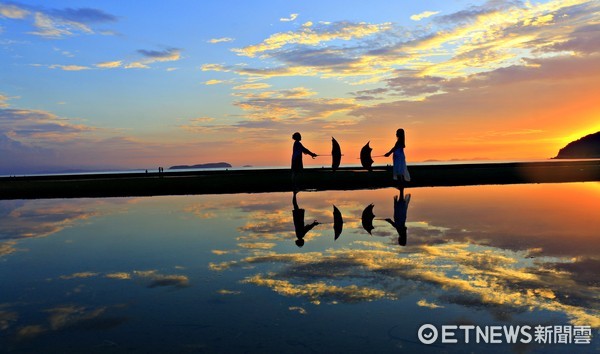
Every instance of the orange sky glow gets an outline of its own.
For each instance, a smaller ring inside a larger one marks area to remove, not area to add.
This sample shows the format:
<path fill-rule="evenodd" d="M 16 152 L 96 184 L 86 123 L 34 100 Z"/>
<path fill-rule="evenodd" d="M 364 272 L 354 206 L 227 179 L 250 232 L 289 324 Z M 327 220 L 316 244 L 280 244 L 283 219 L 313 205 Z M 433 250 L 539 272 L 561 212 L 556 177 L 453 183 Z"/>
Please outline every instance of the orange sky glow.
<path fill-rule="evenodd" d="M 0 3 L 0 50 L 4 51 L 0 64 L 6 68 L 0 81 L 0 174 L 66 169 L 147 168 L 226 161 L 235 166 L 287 166 L 290 162 L 293 132 L 302 132 L 304 145 L 320 155 L 330 154 L 332 135 L 342 146 L 342 165 L 358 164 L 359 149 L 370 140 L 374 155 L 384 155 L 393 145 L 397 128 L 405 128 L 407 162 L 462 160 L 534 160 L 553 158 L 567 143 L 600 130 L 600 4 L 587 0 L 547 0 L 539 2 L 455 1 L 383 3 L 378 6 L 341 7 L 342 3 L 274 5 L 264 2 L 253 3 L 251 19 L 243 7 L 223 12 L 218 4 L 204 5 L 189 1 L 177 11 L 155 3 L 149 9 L 108 0 L 86 9 L 63 8 L 57 1 L 54 8 L 44 8 L 28 2 Z M 159 19 L 168 33 L 149 28 L 143 18 Z M 314 160 L 305 157 L 305 165 L 327 166 L 331 163 L 325 155 Z M 375 164 L 391 163 L 391 159 L 378 157 Z"/>

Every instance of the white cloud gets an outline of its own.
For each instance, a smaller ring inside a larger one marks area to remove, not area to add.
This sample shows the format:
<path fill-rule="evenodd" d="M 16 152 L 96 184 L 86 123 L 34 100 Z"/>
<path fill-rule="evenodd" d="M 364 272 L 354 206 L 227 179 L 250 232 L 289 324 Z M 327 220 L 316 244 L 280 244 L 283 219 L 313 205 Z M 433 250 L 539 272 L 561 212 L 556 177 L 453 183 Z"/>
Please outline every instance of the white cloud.
<path fill-rule="evenodd" d="M 34 26 L 39 30 L 29 33 L 31 34 L 38 35 L 43 37 L 58 38 L 63 36 L 72 35 L 71 28 L 69 24 L 65 23 L 61 23 L 48 16 L 42 13 L 38 12 L 34 16 Z"/>
<path fill-rule="evenodd" d="M 30 12 L 26 10 L 19 7 L 15 5 L 5 4 L 0 4 L 0 16 L 12 19 L 22 19 L 26 17 L 29 13 Z"/>
<path fill-rule="evenodd" d="M 410 19 L 414 21 L 419 21 L 425 18 L 426 18 L 430 17 L 439 13 L 439 11 L 424 11 L 424 12 L 410 16 Z"/>
<path fill-rule="evenodd" d="M 280 18 L 280 21 L 283 22 L 290 22 L 295 20 L 295 19 L 300 15 L 296 13 L 292 13 L 288 18 Z"/>
<path fill-rule="evenodd" d="M 225 42 L 229 42 L 234 41 L 234 38 L 226 37 L 221 37 L 223 38 L 218 38 L 210 39 L 208 42 L 212 44 L 220 43 Z"/>
<path fill-rule="evenodd" d="M 203 64 L 201 68 L 202 71 L 213 71 L 226 72 L 231 71 L 223 65 L 221 64 Z"/>
<path fill-rule="evenodd" d="M 79 71 L 92 69 L 90 67 L 78 65 L 63 65 L 53 64 L 55 65 L 50 65 L 49 68 L 54 69 L 60 69 L 66 71 Z"/>
<path fill-rule="evenodd" d="M 124 66 L 125 69 L 148 69 L 149 67 L 150 66 L 143 64 L 145 63 L 137 62 L 133 62 Z"/>
<path fill-rule="evenodd" d="M 117 68 L 122 66 L 122 61 L 118 60 L 116 61 L 112 61 L 102 62 L 95 65 L 96 67 L 103 68 Z"/>
<path fill-rule="evenodd" d="M 249 83 L 247 84 L 239 85 L 232 88 L 235 90 L 246 90 L 263 89 L 271 87 L 272 86 L 266 83 Z"/>
<path fill-rule="evenodd" d="M 359 38 L 362 38 L 377 34 L 391 29 L 391 23 L 373 24 L 362 22 L 358 23 L 350 22 L 340 22 L 313 27 L 311 22 L 307 22 L 297 31 L 292 31 L 276 33 L 258 44 L 240 48 L 233 49 L 233 51 L 243 56 L 252 57 L 262 53 L 276 50 L 288 45 L 304 45 L 313 46 L 324 42 L 328 42 L 336 40 L 343 40 L 347 41 Z"/>
<path fill-rule="evenodd" d="M 8 107 L 9 104 L 7 102 L 9 99 L 10 98 L 0 93 L 0 108 L 7 107 Z"/>
<path fill-rule="evenodd" d="M 0 4 L 0 17 L 18 20 L 28 20 L 32 15 L 33 19 L 33 25 L 37 30 L 28 33 L 31 34 L 49 38 L 60 38 L 80 33 L 92 34 L 96 32 L 91 27 L 91 25 L 100 23 L 113 22 L 117 21 L 117 17 L 99 10 L 91 8 L 78 8 L 50 9 L 38 7 L 23 6 L 12 4 Z"/>
<path fill-rule="evenodd" d="M 207 81 L 203 83 L 206 85 L 214 85 L 223 83 L 226 81 L 220 80 L 212 79 L 211 80 L 207 80 Z"/>

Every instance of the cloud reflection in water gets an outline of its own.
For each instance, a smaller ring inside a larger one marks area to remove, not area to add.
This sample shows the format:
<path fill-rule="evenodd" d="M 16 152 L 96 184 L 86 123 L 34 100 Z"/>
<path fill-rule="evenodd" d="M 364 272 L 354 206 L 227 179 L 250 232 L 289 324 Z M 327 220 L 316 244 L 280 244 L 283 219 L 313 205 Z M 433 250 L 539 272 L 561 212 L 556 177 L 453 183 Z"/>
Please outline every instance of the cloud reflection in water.
<path fill-rule="evenodd" d="M 27 298 L 28 304 L 0 303 L 0 332 L 22 340 L 46 338 L 73 330 L 118 328 L 121 323 L 151 319 L 177 321 L 176 317 L 203 315 L 219 303 L 225 311 L 252 303 L 256 312 L 279 316 L 283 308 L 285 315 L 312 319 L 349 303 L 359 316 L 381 304 L 416 314 L 433 313 L 446 319 L 459 309 L 468 320 L 484 318 L 483 312 L 500 320 L 561 318 L 572 323 L 600 327 L 598 292 L 600 212 L 596 207 L 600 192 L 596 183 L 555 185 L 494 186 L 409 189 L 412 197 L 406 219 L 407 233 L 406 246 L 398 246 L 398 231 L 383 219 L 394 217 L 394 189 L 335 192 L 298 193 L 298 205 L 305 210 L 305 220 L 320 222 L 306 234 L 304 248 L 297 248 L 291 193 L 147 198 L 143 199 L 27 201 L 0 202 L 1 261 L 11 265 L 26 261 L 29 254 L 14 251 L 26 247 L 56 263 L 51 267 L 29 264 L 22 279 L 5 270 L 4 276 L 20 286 L 11 293 L 14 298 Z M 344 226 L 340 238 L 334 242 L 332 204 L 343 214 Z M 363 227 L 362 213 L 372 203 L 374 215 L 372 235 Z M 155 303 L 138 303 L 149 297 L 166 302 L 159 318 L 153 317 Z M 266 309 L 260 291 L 282 299 Z M 116 305 L 131 299 L 140 307 L 130 311 Z M 69 245 L 60 237 L 66 233 L 83 236 Z M 236 324 L 227 323 L 227 330 L 238 331 Z"/>
<path fill-rule="evenodd" d="M 269 270 L 246 277 L 243 282 L 269 288 L 283 296 L 302 297 L 313 303 L 348 303 L 386 298 L 395 299 L 405 296 L 408 288 L 433 295 L 433 302 L 419 301 L 419 305 L 439 310 L 446 304 L 456 304 L 473 308 L 486 308 L 493 312 L 497 309 L 514 314 L 540 310 L 563 313 L 575 324 L 600 327 L 600 314 L 597 295 L 600 289 L 589 275 L 589 268 L 598 269 L 598 245 L 593 240 L 599 228 L 600 214 L 584 207 L 597 201 L 598 193 L 589 195 L 589 184 L 570 185 L 509 186 L 418 189 L 410 192 L 415 196 L 408 219 L 408 248 L 402 249 L 392 243 L 358 240 L 339 248 L 331 248 L 321 252 L 290 252 L 255 250 L 237 260 L 210 264 L 210 270 L 219 271 L 251 265 L 267 266 Z M 329 192 L 328 199 L 354 199 L 346 203 L 353 211 L 360 210 L 374 201 L 380 215 L 393 215 L 390 201 L 394 191 Z M 291 220 L 274 218 L 281 210 L 249 215 L 248 225 L 270 224 L 272 229 L 284 230 L 285 224 L 275 225 L 275 219 L 292 227 Z M 252 231 L 252 239 L 260 243 L 262 234 L 250 228 L 240 228 L 241 238 L 246 239 L 246 232 Z M 307 209 L 327 208 L 326 202 L 307 198 Z M 386 236 L 395 234 L 381 222 L 375 230 Z M 328 234 L 329 230 L 316 228 L 316 239 Z M 581 275 L 579 264 L 585 265 L 588 271 Z M 272 235 L 265 229 L 265 240 L 272 240 Z M 360 219 L 360 214 L 355 212 L 351 218 Z M 354 230 L 350 233 L 361 235 L 361 230 Z"/>

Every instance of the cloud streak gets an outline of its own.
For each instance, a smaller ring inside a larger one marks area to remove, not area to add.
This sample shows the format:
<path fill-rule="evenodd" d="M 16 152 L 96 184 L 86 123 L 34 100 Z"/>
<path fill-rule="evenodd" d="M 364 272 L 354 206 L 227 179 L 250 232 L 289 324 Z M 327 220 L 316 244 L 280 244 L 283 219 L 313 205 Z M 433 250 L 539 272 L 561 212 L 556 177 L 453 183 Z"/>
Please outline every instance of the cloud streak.
<path fill-rule="evenodd" d="M 48 112 L 37 110 L 2 108 L 0 111 L 0 133 L 14 139 L 31 142 L 62 142 L 80 136 L 80 134 L 96 130 L 95 128 L 81 124 L 74 124 L 65 119 Z"/>
<path fill-rule="evenodd" d="M 280 18 L 280 21 L 283 22 L 290 22 L 295 20 L 295 19 L 300 15 L 296 13 L 292 13 L 288 18 Z"/>
<path fill-rule="evenodd" d="M 414 21 L 419 21 L 426 18 L 430 17 L 439 13 L 439 11 L 424 11 L 424 12 L 410 16 L 410 19 Z"/>
<path fill-rule="evenodd" d="M 141 69 L 145 69 L 149 68 L 149 65 L 156 62 L 168 62 L 177 61 L 181 59 L 181 49 L 175 48 L 167 48 L 167 49 L 160 51 L 140 49 L 136 52 L 140 54 L 144 57 L 144 59 L 137 61 L 132 62 L 124 65 L 124 68 L 129 69 L 136 68 Z"/>
<path fill-rule="evenodd" d="M 59 9 L 36 6 L 23 5 L 18 3 L 0 4 L 0 16 L 15 20 L 24 20 L 33 19 L 33 25 L 36 29 L 27 33 L 46 38 L 57 39 L 80 34 L 93 34 L 97 32 L 92 28 L 92 25 L 115 22 L 119 19 L 115 16 L 98 9 L 88 8 L 71 8 Z"/>
<path fill-rule="evenodd" d="M 323 24 L 315 28 L 312 26 L 302 26 L 299 30 L 279 33 L 272 35 L 261 43 L 232 50 L 241 56 L 253 57 L 266 52 L 270 52 L 281 48 L 287 45 L 314 45 L 335 40 L 348 40 L 370 36 L 391 29 L 391 23 L 376 24 L 344 22 L 338 22 L 330 24 Z"/>
<path fill-rule="evenodd" d="M 234 38 L 228 37 L 223 37 L 219 38 L 214 38 L 209 40 L 208 43 L 214 44 L 221 43 L 230 42 L 234 41 Z"/>

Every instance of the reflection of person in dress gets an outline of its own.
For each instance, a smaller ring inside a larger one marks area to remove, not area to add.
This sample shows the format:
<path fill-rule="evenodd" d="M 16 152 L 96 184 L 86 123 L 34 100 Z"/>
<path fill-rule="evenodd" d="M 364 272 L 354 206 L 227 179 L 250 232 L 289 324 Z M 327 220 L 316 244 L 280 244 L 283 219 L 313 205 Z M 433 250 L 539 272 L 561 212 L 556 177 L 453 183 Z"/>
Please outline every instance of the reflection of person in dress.
<path fill-rule="evenodd" d="M 291 163 L 292 176 L 292 180 L 294 185 L 294 190 L 298 189 L 297 183 L 297 179 L 299 175 L 303 170 L 303 154 L 310 155 L 313 159 L 318 155 L 312 152 L 303 146 L 301 142 L 302 138 L 300 132 L 295 132 L 292 136 L 294 141 L 293 148 Z"/>
<path fill-rule="evenodd" d="M 405 246 L 407 242 L 407 230 L 406 223 L 408 206 L 411 198 L 411 194 L 404 196 L 403 189 L 400 189 L 400 196 L 394 196 L 394 220 L 388 219 L 390 218 L 384 219 L 389 223 L 396 229 L 399 235 L 398 243 L 402 246 Z"/>
<path fill-rule="evenodd" d="M 297 239 L 295 242 L 298 247 L 302 247 L 304 244 L 304 236 L 314 227 L 319 224 L 315 219 L 312 224 L 305 225 L 304 222 L 305 210 L 300 208 L 297 203 L 297 199 L 296 197 L 297 193 L 296 190 L 293 194 L 293 201 L 292 199 L 294 209 L 292 210 L 293 216 L 293 220 Z"/>
<path fill-rule="evenodd" d="M 383 156 L 388 157 L 393 153 L 393 179 L 401 181 L 400 182 L 401 187 L 404 181 L 410 181 L 410 176 L 408 172 L 404 150 L 405 146 L 405 134 L 404 129 L 400 128 L 396 132 L 397 141 L 392 149 Z"/>

